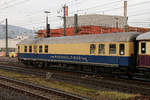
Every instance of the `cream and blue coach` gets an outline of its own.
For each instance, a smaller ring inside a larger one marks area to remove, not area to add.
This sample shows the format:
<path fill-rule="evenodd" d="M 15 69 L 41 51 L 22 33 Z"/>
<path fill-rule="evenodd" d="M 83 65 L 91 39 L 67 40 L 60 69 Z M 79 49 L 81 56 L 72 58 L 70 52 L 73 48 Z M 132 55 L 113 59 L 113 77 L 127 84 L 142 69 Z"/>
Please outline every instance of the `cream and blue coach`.
<path fill-rule="evenodd" d="M 80 66 L 86 65 L 91 66 L 95 66 L 100 67 L 98 66 L 115 67 L 130 67 L 135 65 L 134 56 L 135 51 L 134 46 L 135 48 L 135 42 L 136 38 L 139 33 L 135 32 L 124 32 L 120 33 L 101 34 L 91 35 L 72 36 L 60 37 L 40 38 L 33 39 L 29 39 L 25 40 L 18 44 L 18 59 L 22 62 L 26 64 L 41 65 L 50 65 L 54 63 L 60 64 L 75 65 L 82 65 Z"/>

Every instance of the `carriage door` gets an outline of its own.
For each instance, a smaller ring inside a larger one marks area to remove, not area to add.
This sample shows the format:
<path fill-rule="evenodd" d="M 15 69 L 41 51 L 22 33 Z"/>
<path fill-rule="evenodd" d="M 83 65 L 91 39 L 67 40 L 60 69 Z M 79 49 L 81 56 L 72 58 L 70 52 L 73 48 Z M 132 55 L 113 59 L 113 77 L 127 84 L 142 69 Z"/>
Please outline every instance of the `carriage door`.
<path fill-rule="evenodd" d="M 34 54 L 35 54 L 39 53 L 37 51 L 37 45 L 34 45 Z"/>

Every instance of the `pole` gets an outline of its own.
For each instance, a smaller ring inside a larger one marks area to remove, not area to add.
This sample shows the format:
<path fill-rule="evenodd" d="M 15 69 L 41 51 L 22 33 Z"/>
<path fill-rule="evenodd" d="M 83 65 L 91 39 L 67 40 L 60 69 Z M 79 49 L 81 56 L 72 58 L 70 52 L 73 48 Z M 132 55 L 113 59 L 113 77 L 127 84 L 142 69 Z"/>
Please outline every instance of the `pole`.
<path fill-rule="evenodd" d="M 47 13 L 46 20 L 46 37 L 49 37 L 49 33 L 48 28 L 49 30 L 48 26 L 49 28 L 48 21 L 48 15 Z"/>
<path fill-rule="evenodd" d="M 125 32 L 128 32 L 129 30 L 128 23 L 127 10 L 127 1 L 125 0 L 124 3 L 124 16 L 126 19 Z"/>
<path fill-rule="evenodd" d="M 48 23 L 48 14 L 52 12 L 47 11 L 43 12 L 46 13 L 46 33 L 45 37 L 50 37 L 49 33 L 50 35 L 49 31 L 50 33 L 50 26 L 49 28 L 50 25 Z"/>
<path fill-rule="evenodd" d="M 47 34 L 48 32 L 47 37 L 51 37 L 50 26 L 50 24 L 47 24 L 47 32 L 48 30 Z"/>
<path fill-rule="evenodd" d="M 118 30 L 119 26 L 119 21 L 118 23 L 119 18 L 115 18 L 116 20 L 116 27 Z"/>
<path fill-rule="evenodd" d="M 8 21 L 6 17 L 6 58 L 8 55 Z"/>
<path fill-rule="evenodd" d="M 127 1 L 125 0 L 124 3 L 124 16 L 127 17 Z"/>
<path fill-rule="evenodd" d="M 64 36 L 66 36 L 66 6 L 65 4 L 63 8 L 64 10 L 64 18 L 63 16 L 64 20 Z"/>
<path fill-rule="evenodd" d="M 74 17 L 74 35 L 78 35 L 78 14 L 75 14 Z"/>

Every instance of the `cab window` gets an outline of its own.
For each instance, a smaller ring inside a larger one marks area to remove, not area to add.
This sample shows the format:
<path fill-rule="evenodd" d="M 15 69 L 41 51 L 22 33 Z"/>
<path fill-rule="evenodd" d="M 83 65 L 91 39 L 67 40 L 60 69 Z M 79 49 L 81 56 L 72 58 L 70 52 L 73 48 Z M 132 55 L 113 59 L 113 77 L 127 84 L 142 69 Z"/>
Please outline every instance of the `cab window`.
<path fill-rule="evenodd" d="M 109 47 L 109 54 L 116 54 L 116 44 L 110 44 Z"/>
<path fill-rule="evenodd" d="M 29 46 L 29 52 L 32 52 L 32 46 Z"/>
<path fill-rule="evenodd" d="M 120 44 L 119 48 L 120 46 L 120 55 L 125 55 L 125 45 L 124 44 Z"/>
<path fill-rule="evenodd" d="M 105 54 L 105 45 L 103 44 L 99 44 L 99 49 L 98 53 L 101 54 Z"/>
<path fill-rule="evenodd" d="M 48 53 L 48 45 L 45 45 L 45 53 Z"/>
<path fill-rule="evenodd" d="M 146 53 L 146 43 L 141 43 L 141 53 L 144 54 Z"/>
<path fill-rule="evenodd" d="M 24 52 L 27 52 L 27 46 L 24 46 Z"/>
<path fill-rule="evenodd" d="M 96 45 L 95 44 L 91 44 L 90 47 L 90 54 L 94 54 L 95 53 Z"/>
<path fill-rule="evenodd" d="M 39 51 L 40 53 L 44 50 L 42 50 L 42 46 L 39 46 Z"/>

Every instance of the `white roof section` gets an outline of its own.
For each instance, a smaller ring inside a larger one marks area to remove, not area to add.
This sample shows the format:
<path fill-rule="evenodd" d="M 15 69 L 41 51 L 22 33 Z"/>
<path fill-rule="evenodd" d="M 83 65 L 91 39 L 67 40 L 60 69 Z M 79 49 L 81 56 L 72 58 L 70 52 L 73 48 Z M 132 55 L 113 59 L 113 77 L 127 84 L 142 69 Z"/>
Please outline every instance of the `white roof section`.
<path fill-rule="evenodd" d="M 150 40 L 150 32 L 146 32 L 148 33 L 144 33 L 140 35 L 135 39 L 137 40 Z"/>
<path fill-rule="evenodd" d="M 39 39 L 33 38 L 29 39 L 26 39 L 18 43 L 17 45 L 20 44 L 32 44 L 37 43 L 35 42 Z"/>
<path fill-rule="evenodd" d="M 72 36 L 58 37 L 42 38 L 31 39 L 27 39 L 19 43 L 22 44 L 58 44 L 67 43 L 65 44 L 74 43 L 89 43 L 104 42 L 129 42 L 137 39 L 135 38 L 140 34 L 137 32 L 122 32 L 118 33 L 114 33 L 100 34 L 84 35 Z"/>
<path fill-rule="evenodd" d="M 17 48 L 16 44 L 20 42 L 22 40 L 18 39 L 8 39 L 8 48 Z M 0 48 L 6 48 L 6 40 L 4 39 L 0 39 Z"/>
<path fill-rule="evenodd" d="M 27 36 L 23 35 L 19 35 L 19 37 L 18 35 L 16 39 L 24 40 L 25 39 L 30 38 Z"/>

